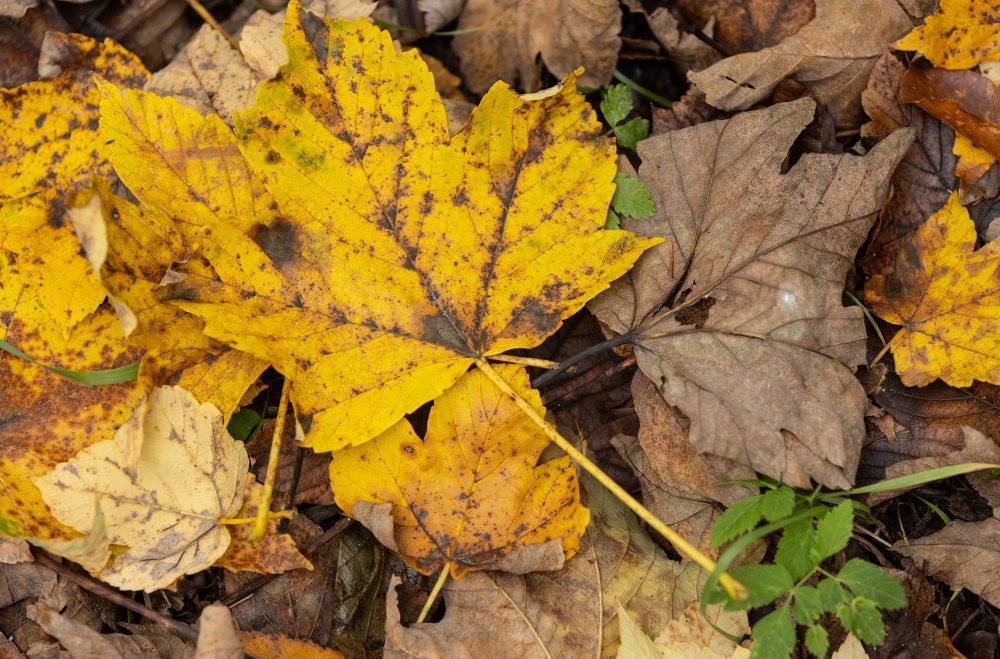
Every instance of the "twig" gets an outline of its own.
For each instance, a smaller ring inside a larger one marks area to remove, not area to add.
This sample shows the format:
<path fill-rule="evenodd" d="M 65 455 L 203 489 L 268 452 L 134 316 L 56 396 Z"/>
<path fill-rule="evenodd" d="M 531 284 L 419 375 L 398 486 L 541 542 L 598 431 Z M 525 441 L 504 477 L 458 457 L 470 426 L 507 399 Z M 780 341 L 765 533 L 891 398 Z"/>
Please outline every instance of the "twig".
<path fill-rule="evenodd" d="M 442 567 L 440 575 L 426 601 L 415 623 L 422 623 L 425 619 L 435 601 L 448 578 L 452 564 L 448 562 Z"/>
<path fill-rule="evenodd" d="M 291 381 L 287 376 L 283 382 L 269 456 L 263 491 L 259 499 L 255 524 L 248 537 L 250 545 L 256 545 L 265 536 L 277 473 L 285 422 L 289 400 Z"/>
<path fill-rule="evenodd" d="M 186 0 L 187 4 L 209 25 L 228 41 L 229 44 L 239 53 L 239 44 L 218 22 L 198 0 Z"/>
<path fill-rule="evenodd" d="M 65 577 L 86 590 L 148 619 L 166 626 L 179 635 L 185 638 L 196 642 L 198 638 L 198 632 L 191 626 L 168 617 L 140 603 L 133 600 L 87 576 L 76 573 L 52 559 L 42 550 L 34 549 L 33 554 L 36 561 L 41 565 Z"/>

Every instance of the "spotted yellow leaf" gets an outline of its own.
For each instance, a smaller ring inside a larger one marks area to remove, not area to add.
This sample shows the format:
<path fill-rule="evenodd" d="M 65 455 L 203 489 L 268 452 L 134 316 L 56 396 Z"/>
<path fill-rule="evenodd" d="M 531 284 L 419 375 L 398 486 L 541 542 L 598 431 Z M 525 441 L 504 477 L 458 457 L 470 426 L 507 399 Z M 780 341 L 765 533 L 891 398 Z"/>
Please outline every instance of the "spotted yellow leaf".
<path fill-rule="evenodd" d="M 205 333 L 269 362 L 293 381 L 292 398 L 308 444 L 324 451 L 365 442 L 453 384 L 478 357 L 537 345 L 612 280 L 624 273 L 644 249 L 656 242 L 621 231 L 602 231 L 616 170 L 615 150 L 570 76 L 557 88 L 528 101 L 499 83 L 485 97 L 463 131 L 449 140 L 445 111 L 428 68 L 415 52 L 397 53 L 388 34 L 365 21 L 323 21 L 291 5 L 283 32 L 290 59 L 275 79 L 261 86 L 255 106 L 234 116 L 239 149 L 277 205 L 274 214 L 257 213 L 248 229 L 246 217 L 219 216 L 204 232 L 202 251 L 219 277 L 215 281 L 192 279 L 173 285 L 174 303 L 205 320 Z M 173 199 L 188 194 L 176 177 L 162 176 L 150 186 L 130 184 L 142 203 L 182 219 Z M 193 164 L 186 148 L 170 148 L 168 169 L 184 172 L 203 165 L 204 151 Z M 112 158 L 126 170 L 137 166 L 121 153 Z M 182 128 L 175 141 L 189 144 L 195 139 Z M 107 130 L 132 130 L 109 117 Z"/>
<path fill-rule="evenodd" d="M 875 276 L 866 285 L 865 295 L 875 313 L 889 322 L 902 326 L 890 343 L 897 371 L 905 385 L 923 386 L 938 378 L 954 386 L 969 386 L 975 379 L 1000 385 L 1000 240 L 995 240 L 977 250 L 975 225 L 958 199 L 957 193 L 952 193 L 945 206 L 921 225 L 911 241 L 898 255 L 894 273 L 891 277 Z"/>
<path fill-rule="evenodd" d="M 407 420 L 402 420 L 367 444 L 335 451 L 331 467 L 331 484 L 337 504 L 348 513 L 372 518 L 368 504 L 391 504 L 392 542 L 406 562 L 428 575 L 448 564 L 456 578 L 472 570 L 503 567 L 501 561 L 517 550 L 558 540 L 566 559 L 576 553 L 590 513 L 580 505 L 579 487 L 568 456 L 536 464 L 549 439 L 478 368 L 467 374 L 436 400 L 430 412 L 426 435 L 421 441 Z M 519 366 L 496 367 L 503 377 L 540 415 L 544 413 L 539 394 L 530 388 L 527 373 Z"/>
<path fill-rule="evenodd" d="M 942 0 L 938 11 L 925 19 L 923 24 L 895 43 L 894 47 L 900 50 L 918 51 L 936 66 L 948 69 L 966 69 L 974 67 L 982 61 L 1000 59 L 1000 6 L 993 0 Z"/>

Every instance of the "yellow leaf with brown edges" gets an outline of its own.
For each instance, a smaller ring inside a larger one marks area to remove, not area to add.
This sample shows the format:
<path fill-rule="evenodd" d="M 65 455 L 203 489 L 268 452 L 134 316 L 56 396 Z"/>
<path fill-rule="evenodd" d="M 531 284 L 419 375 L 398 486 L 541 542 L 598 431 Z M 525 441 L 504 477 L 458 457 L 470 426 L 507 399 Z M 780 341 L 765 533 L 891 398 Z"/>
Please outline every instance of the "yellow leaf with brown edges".
<path fill-rule="evenodd" d="M 142 84 L 148 74 L 136 57 L 109 41 L 101 43 L 83 36 L 50 33 L 48 43 L 53 77 L 0 92 L 0 338 L 47 366 L 76 371 L 95 371 L 125 366 L 139 358 L 139 352 L 128 348 L 112 309 L 101 304 L 106 294 L 80 251 L 80 244 L 65 217 L 65 201 L 74 190 L 87 184 L 92 173 L 110 173 L 104 144 L 97 137 L 98 93 L 91 80 L 94 71 L 122 85 Z M 132 383 L 95 387 L 79 384 L 0 350 L 0 520 L 0 532 L 51 542 L 55 548 L 63 541 L 74 543 L 80 534 L 55 520 L 32 481 L 90 444 L 112 437 L 117 427 L 127 419 L 141 396 Z"/>
<path fill-rule="evenodd" d="M 61 522 L 83 533 L 94 527 L 95 499 L 101 505 L 108 542 L 129 548 L 117 556 L 98 576 L 121 589 L 153 591 L 167 586 L 180 577 L 205 569 L 224 553 L 230 542 L 230 532 L 219 521 L 240 511 L 249 461 L 243 445 L 226 433 L 221 412 L 211 404 L 200 403 L 180 387 L 157 387 L 112 439 L 93 444 L 34 481 L 53 513 Z"/>
<path fill-rule="evenodd" d="M 378 538 L 396 547 L 405 561 L 424 574 L 432 574 L 447 564 L 456 578 L 472 570 L 505 569 L 522 573 L 539 566 L 518 569 L 510 566 L 532 561 L 555 542 L 561 543 L 561 557 L 574 555 L 589 520 L 589 511 L 580 505 L 579 486 L 568 456 L 537 464 L 540 455 L 549 443 L 547 437 L 478 368 L 466 374 L 433 403 L 425 436 L 421 441 L 407 420 L 402 420 L 369 443 L 336 451 L 331 466 L 331 484 L 337 504 L 355 518 L 363 514 Z M 539 394 L 530 388 L 527 373 L 519 366 L 500 366 L 496 370 L 540 414 L 545 415 Z M 392 537 L 386 538 L 378 528 L 383 521 L 370 504 L 391 504 Z M 548 570 L 562 566 L 560 560 Z"/>
<path fill-rule="evenodd" d="M 898 255 L 894 274 L 889 277 L 875 276 L 866 285 L 865 296 L 875 313 L 888 322 L 902 326 L 890 343 L 897 371 L 903 383 L 909 386 L 923 386 L 938 378 L 953 386 L 969 386 L 975 379 L 1000 385 L 1000 240 L 995 240 L 977 250 L 975 226 L 967 211 L 958 201 L 957 193 L 952 193 L 944 207 L 928 219 L 917 231 L 912 240 Z"/>
<path fill-rule="evenodd" d="M 239 149 L 278 206 L 257 204 L 245 214 L 216 214 L 204 231 L 201 252 L 217 273 L 218 280 L 189 279 L 172 286 L 175 303 L 205 320 L 205 333 L 267 361 L 292 380 L 292 399 L 310 447 L 329 450 L 366 441 L 454 383 L 478 357 L 538 345 L 658 239 L 637 239 L 630 232 L 602 230 L 616 172 L 615 150 L 570 75 L 560 87 L 528 100 L 499 83 L 487 94 L 463 131 L 449 140 L 444 108 L 425 63 L 413 52 L 397 54 L 387 33 L 361 19 L 352 23 L 316 19 L 292 4 L 284 29 L 290 60 L 276 79 L 262 85 L 255 106 L 235 115 Z M 165 172 L 211 167 L 205 150 L 189 156 L 190 128 L 184 124 L 156 156 L 168 156 L 163 176 L 129 177 L 144 167 L 154 139 L 113 156 L 117 168 L 143 205 L 187 222 L 192 202 L 183 182 Z M 119 113 L 102 124 L 106 135 L 132 132 Z M 177 117 L 185 115 L 167 104 L 151 114 Z M 236 154 L 228 144 L 216 157 L 235 160 Z"/>
<path fill-rule="evenodd" d="M 239 635 L 245 651 L 251 656 L 260 657 L 270 657 L 274 659 L 343 659 L 344 655 L 335 649 L 325 648 L 311 641 L 296 639 L 287 636 L 267 634 L 255 631 L 240 631 Z"/>
<path fill-rule="evenodd" d="M 936 13 L 926 18 L 923 25 L 917 27 L 904 37 L 892 44 L 897 50 L 918 51 L 936 66 L 948 69 L 969 69 L 983 61 L 1000 58 L 1000 5 L 993 0 L 941 0 L 940 7 Z"/>

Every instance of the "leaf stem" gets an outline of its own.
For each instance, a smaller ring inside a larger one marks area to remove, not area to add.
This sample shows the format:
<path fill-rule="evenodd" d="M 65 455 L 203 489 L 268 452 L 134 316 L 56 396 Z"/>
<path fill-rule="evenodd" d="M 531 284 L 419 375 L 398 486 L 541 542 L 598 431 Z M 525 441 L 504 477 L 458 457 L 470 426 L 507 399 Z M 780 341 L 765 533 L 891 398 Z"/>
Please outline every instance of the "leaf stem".
<path fill-rule="evenodd" d="M 593 355 L 598 354 L 606 350 L 631 342 L 633 337 L 629 334 L 623 334 L 592 346 L 578 353 L 558 364 L 558 367 L 554 368 L 543 374 L 531 382 L 532 388 L 538 388 L 550 382 L 561 373 L 566 371 L 577 364 Z M 495 355 L 490 359 L 496 359 Z"/>
<path fill-rule="evenodd" d="M 525 401 L 513 389 L 489 364 L 485 359 L 480 358 L 475 361 L 477 366 L 499 389 L 506 394 L 531 421 L 580 466 L 651 527 L 663 536 L 681 553 L 711 573 L 716 569 L 716 563 L 689 543 L 672 529 L 656 517 L 566 439 Z M 720 584 L 735 601 L 743 600 L 747 594 L 746 588 L 724 571 L 718 578 Z"/>
<path fill-rule="evenodd" d="M 640 85 L 632 80 L 616 69 L 613 73 L 613 77 L 633 90 L 640 95 L 657 104 L 668 109 L 672 107 L 672 102 Z"/>
<path fill-rule="evenodd" d="M 423 623 L 433 604 L 436 600 L 441 590 L 449 575 L 452 563 L 448 562 L 442 568 L 440 574 L 415 623 Z"/>
<path fill-rule="evenodd" d="M 873 368 L 885 355 L 889 350 L 892 343 L 891 341 L 885 344 L 879 352 L 871 361 L 868 365 L 868 368 Z"/>
<path fill-rule="evenodd" d="M 233 36 L 228 33 L 198 0 L 186 0 L 187 4 L 209 25 L 228 41 L 228 43 L 239 53 L 240 51 L 239 44 Z"/>
<path fill-rule="evenodd" d="M 560 367 L 560 363 L 555 361 L 526 357 L 501 354 L 487 357 L 492 361 L 509 363 L 548 369 L 556 369 Z"/>
<path fill-rule="evenodd" d="M 282 386 L 281 394 L 269 456 L 263 491 L 258 502 L 258 508 L 254 526 L 247 539 L 252 545 L 256 545 L 265 535 L 267 523 L 270 517 L 270 509 L 277 473 L 283 434 L 289 399 L 291 380 L 286 376 Z"/>

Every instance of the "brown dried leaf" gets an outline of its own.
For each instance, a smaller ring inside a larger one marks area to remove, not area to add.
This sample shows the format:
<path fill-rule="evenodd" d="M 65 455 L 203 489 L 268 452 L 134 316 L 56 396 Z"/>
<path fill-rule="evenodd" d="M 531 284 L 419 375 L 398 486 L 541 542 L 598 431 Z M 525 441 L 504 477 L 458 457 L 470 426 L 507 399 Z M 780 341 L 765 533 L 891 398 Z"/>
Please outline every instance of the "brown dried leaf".
<path fill-rule="evenodd" d="M 469 88 L 474 92 L 483 93 L 496 81 L 501 80 L 529 92 L 538 90 L 541 85 L 542 64 L 557 77 L 561 78 L 582 66 L 586 70 L 579 80 L 579 85 L 589 87 L 604 87 L 611 80 L 620 47 L 621 10 L 616 0 L 468 0 L 459 20 L 458 29 L 476 31 L 456 36 L 452 45 L 461 60 L 462 74 Z"/>
<path fill-rule="evenodd" d="M 917 105 L 970 139 L 978 146 L 1000 159 L 1000 87 L 987 77 L 971 70 L 956 71 L 933 68 L 929 69 L 911 65 L 902 78 L 900 85 L 900 101 Z"/>
<path fill-rule="evenodd" d="M 891 195 L 884 208 L 861 263 L 862 267 L 867 274 L 890 274 L 894 268 L 896 254 L 911 238 L 917 227 L 944 205 L 951 190 L 956 161 L 952 149 L 955 137 L 952 129 L 919 109 L 900 100 L 900 82 L 906 68 L 888 50 L 877 61 L 862 96 L 863 107 L 872 120 L 861 127 L 861 135 L 867 137 L 884 137 L 902 127 L 914 128 L 914 141 L 893 174 Z"/>
<path fill-rule="evenodd" d="M 669 109 L 652 106 L 652 135 L 658 135 L 673 130 L 677 130 L 707 121 L 728 118 L 729 114 L 712 107 L 705 100 L 705 96 L 695 89 L 691 89 L 678 100 L 674 102 Z"/>
<path fill-rule="evenodd" d="M 231 613 L 228 607 L 220 604 L 212 604 L 202 610 L 199 620 L 199 635 L 194 659 L 243 659 L 244 655 L 242 642 L 238 633 Z"/>
<path fill-rule="evenodd" d="M 636 374 L 631 386 L 634 404 L 641 423 L 638 438 L 632 442 L 620 441 L 617 446 L 633 465 L 642 486 L 644 503 L 650 511 L 702 551 L 718 555 L 711 548 L 709 540 L 710 527 L 721 511 L 739 499 L 756 493 L 756 489 L 745 486 L 712 486 L 721 481 L 756 478 L 753 469 L 722 458 L 711 458 L 699 455 L 691 444 L 677 416 L 663 400 L 654 384 L 641 372 Z"/>
<path fill-rule="evenodd" d="M 872 67 L 886 45 L 909 30 L 912 24 L 905 11 L 893 0 L 817 0 L 815 19 L 776 45 L 756 52 L 732 56 L 703 71 L 689 74 L 689 79 L 706 95 L 710 104 L 725 110 L 743 110 L 766 99 L 782 79 L 790 77 L 811 90 L 829 109 L 838 128 L 853 128 L 861 113 L 860 96 Z"/>
<path fill-rule="evenodd" d="M 886 627 L 885 642 L 877 648 L 872 655 L 873 659 L 886 659 L 918 656 L 922 659 L 954 659 L 955 655 L 948 650 L 950 644 L 941 629 L 927 621 L 938 612 L 939 606 L 934 602 L 938 591 L 924 576 L 915 570 L 912 561 L 904 560 L 906 570 L 892 570 L 891 574 L 903 584 L 908 606 L 901 610 L 883 613 Z"/>
<path fill-rule="evenodd" d="M 732 53 L 755 51 L 775 45 L 795 33 L 803 26 L 813 19 L 815 13 L 814 2 L 810 0 L 679 0 L 677 5 L 687 17 L 699 26 L 706 24 L 713 16 L 716 20 L 715 39 Z"/>
<path fill-rule="evenodd" d="M 993 510 L 993 517 L 976 522 L 952 521 L 940 531 L 917 539 L 901 540 L 893 545 L 893 550 L 910 557 L 932 577 L 945 581 L 955 590 L 966 588 L 995 606 L 1000 606 L 1000 479 L 994 478 L 986 471 L 969 476 L 969 480 L 980 493 L 987 498 Z"/>
<path fill-rule="evenodd" d="M 841 306 L 844 279 L 887 191 L 889 175 L 910 143 L 909 131 L 900 131 L 885 139 L 865 157 L 806 154 L 784 175 L 780 171 L 790 145 L 812 118 L 814 102 L 804 99 L 650 138 L 639 144 L 640 175 L 652 192 L 658 210 L 654 219 L 624 223 L 636 232 L 664 236 L 670 241 L 647 252 L 629 274 L 590 304 L 594 314 L 616 333 L 634 330 L 638 366 L 657 385 L 663 398 L 691 419 L 690 439 L 697 451 L 728 458 L 796 486 L 807 487 L 811 479 L 840 488 L 852 482 L 864 433 L 865 393 L 850 370 L 865 360 L 865 330 L 860 309 Z M 666 301 L 672 309 L 654 313 Z"/>

